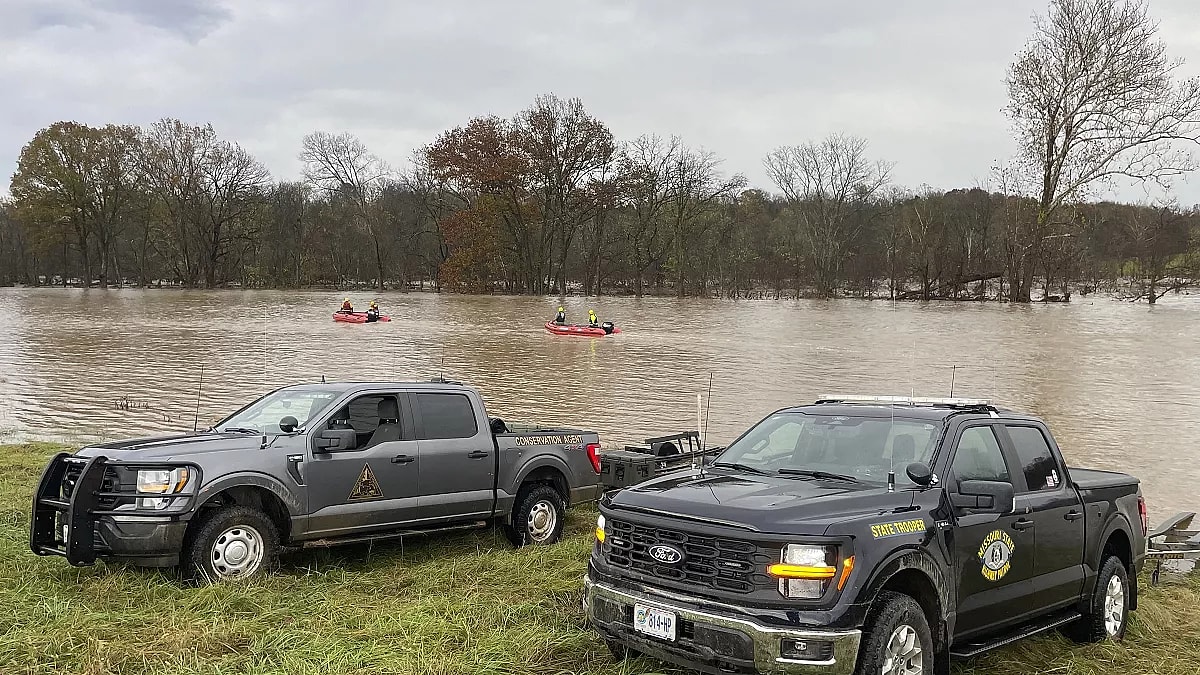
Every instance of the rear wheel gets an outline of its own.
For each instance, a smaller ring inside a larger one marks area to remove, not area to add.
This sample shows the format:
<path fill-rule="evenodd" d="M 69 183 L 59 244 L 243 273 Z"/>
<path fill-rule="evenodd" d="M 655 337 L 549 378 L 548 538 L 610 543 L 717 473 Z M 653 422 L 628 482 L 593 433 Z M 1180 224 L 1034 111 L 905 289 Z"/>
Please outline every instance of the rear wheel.
<path fill-rule="evenodd" d="M 1087 643 L 1099 642 L 1107 639 L 1120 640 L 1124 637 L 1128 623 L 1131 590 L 1127 572 L 1122 561 L 1116 556 L 1109 555 L 1103 562 L 1089 605 L 1089 610 L 1084 616 L 1065 631 L 1070 638 L 1078 642 Z"/>
<path fill-rule="evenodd" d="M 874 608 L 868 617 L 855 674 L 860 675 L 925 675 L 934 673 L 934 657 L 932 635 L 925 615 L 920 605 L 912 597 L 894 592 L 883 592 L 878 597 Z"/>
<path fill-rule="evenodd" d="M 181 564 L 184 577 L 200 583 L 213 583 L 242 580 L 257 576 L 273 568 L 279 551 L 278 533 L 274 524 L 263 512 L 240 506 L 229 506 L 216 509 L 203 516 L 186 538 Z"/>
<path fill-rule="evenodd" d="M 555 544 L 560 538 L 565 524 L 565 506 L 562 496 L 551 486 L 539 483 L 522 488 L 519 492 L 511 519 L 512 524 L 505 527 L 505 534 L 514 546 L 523 546 L 528 544 L 543 545 Z"/>

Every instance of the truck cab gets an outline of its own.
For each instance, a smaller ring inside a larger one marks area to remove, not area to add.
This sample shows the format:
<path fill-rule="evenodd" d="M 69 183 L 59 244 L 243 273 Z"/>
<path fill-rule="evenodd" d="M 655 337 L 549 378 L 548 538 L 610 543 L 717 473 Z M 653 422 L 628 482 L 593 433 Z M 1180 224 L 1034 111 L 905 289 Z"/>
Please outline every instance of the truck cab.
<path fill-rule="evenodd" d="M 636 651 L 707 672 L 774 673 L 944 673 L 951 656 L 969 657 L 1018 638 L 1061 627 L 1083 641 L 1122 637 L 1129 610 L 1136 606 L 1136 576 L 1144 561 L 1146 513 L 1137 480 L 1124 474 L 1068 469 L 1046 423 L 1037 418 L 1002 409 L 982 400 L 830 395 L 813 404 L 780 410 L 757 423 L 702 469 L 682 471 L 604 495 L 586 582 L 585 606 L 592 624 L 617 656 Z"/>

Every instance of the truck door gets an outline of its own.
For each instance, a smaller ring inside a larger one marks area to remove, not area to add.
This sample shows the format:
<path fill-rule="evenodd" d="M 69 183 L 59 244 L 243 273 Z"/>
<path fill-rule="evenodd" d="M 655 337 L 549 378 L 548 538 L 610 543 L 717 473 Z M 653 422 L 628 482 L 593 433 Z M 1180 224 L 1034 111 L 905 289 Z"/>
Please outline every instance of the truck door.
<path fill-rule="evenodd" d="M 383 529 L 417 519 L 419 454 L 410 415 L 400 406 L 404 396 L 390 392 L 373 392 L 358 396 L 336 409 L 313 429 L 312 437 L 321 429 L 353 429 L 354 447 L 330 452 L 311 446 L 311 459 L 305 463 L 304 472 L 309 500 L 310 534 L 317 536 L 326 533 L 341 535 Z"/>
<path fill-rule="evenodd" d="M 463 393 L 414 391 L 410 395 L 416 420 L 418 442 L 421 454 L 419 500 L 420 519 L 425 520 L 448 520 L 491 516 L 493 506 L 496 457 L 494 441 L 489 427 L 479 424 L 470 398 Z"/>
<path fill-rule="evenodd" d="M 968 510 L 956 510 L 952 531 L 954 560 L 954 578 L 957 583 L 955 638 L 965 637 L 1018 622 L 1029 613 L 1035 552 L 1033 522 L 1025 512 L 1025 507 L 1018 498 L 1016 512 L 1006 515 L 973 513 Z M 963 428 L 958 437 L 947 480 L 947 490 L 956 494 L 960 481 L 979 480 L 1012 482 L 1011 461 L 1004 453 L 992 424 L 986 423 Z"/>
<path fill-rule="evenodd" d="M 1038 609 L 1053 610 L 1068 606 L 1078 601 L 1083 590 L 1085 575 L 1084 563 L 1085 525 L 1084 509 L 1077 492 L 1066 478 L 1066 474 L 1057 457 L 1058 453 L 1052 452 L 1047 432 L 1038 426 L 1030 423 L 1005 422 L 1003 438 L 1018 460 L 1020 470 L 1015 482 L 1019 496 L 1033 512 L 1031 516 L 1035 521 L 1035 559 L 1034 584 Z"/>

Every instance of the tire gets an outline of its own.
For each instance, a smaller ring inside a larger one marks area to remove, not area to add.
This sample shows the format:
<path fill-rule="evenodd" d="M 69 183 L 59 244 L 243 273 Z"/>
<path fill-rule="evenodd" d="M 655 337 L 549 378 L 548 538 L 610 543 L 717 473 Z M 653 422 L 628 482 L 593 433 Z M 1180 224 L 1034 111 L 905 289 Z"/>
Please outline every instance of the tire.
<path fill-rule="evenodd" d="M 216 509 L 205 515 L 189 529 L 185 542 L 181 565 L 184 578 L 200 584 L 242 581 L 267 573 L 275 567 L 279 551 L 279 540 L 276 526 L 263 512 L 241 506 L 228 506 Z"/>
<path fill-rule="evenodd" d="M 935 672 L 935 659 L 932 636 L 927 619 L 920 605 L 908 595 L 886 591 L 880 593 L 867 620 L 855 674 L 860 675 L 931 675 Z"/>
<path fill-rule="evenodd" d="M 1088 604 L 1088 610 L 1083 617 L 1063 631 L 1073 640 L 1081 643 L 1094 643 L 1110 639 L 1119 640 L 1123 639 L 1128 625 L 1131 587 L 1126 569 L 1118 557 L 1110 555 L 1104 559 L 1092 596 Z"/>
<path fill-rule="evenodd" d="M 546 484 L 539 483 L 522 488 L 518 493 L 510 525 L 505 527 L 505 534 L 513 545 L 519 547 L 530 544 L 535 545 L 549 545 L 559 542 L 565 525 L 566 516 L 563 498 L 555 489 Z"/>

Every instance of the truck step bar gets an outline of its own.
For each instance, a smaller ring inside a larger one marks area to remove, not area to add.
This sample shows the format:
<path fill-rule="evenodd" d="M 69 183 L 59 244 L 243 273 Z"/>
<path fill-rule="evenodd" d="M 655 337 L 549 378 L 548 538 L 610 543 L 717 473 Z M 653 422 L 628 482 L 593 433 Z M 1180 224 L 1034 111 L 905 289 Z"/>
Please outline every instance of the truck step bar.
<path fill-rule="evenodd" d="M 336 537 L 307 541 L 300 543 L 299 548 L 326 548 L 340 545 L 389 540 L 411 536 L 475 529 L 479 529 L 487 525 L 486 521 L 475 521 L 470 523 L 427 529 L 408 529 L 358 536 Z"/>
<path fill-rule="evenodd" d="M 950 651 L 951 656 L 955 658 L 970 658 L 1024 639 L 1059 627 L 1080 619 L 1082 615 L 1077 611 L 1074 610 L 1052 615 L 1017 627 L 1013 630 L 986 641 L 962 644 L 953 646 Z"/>

